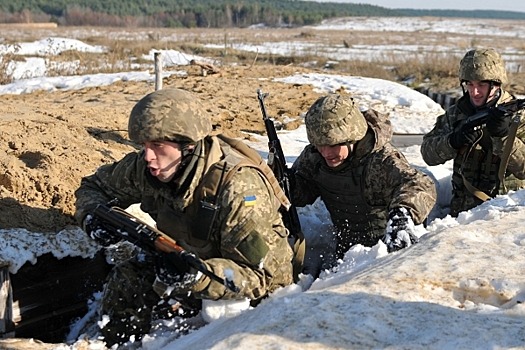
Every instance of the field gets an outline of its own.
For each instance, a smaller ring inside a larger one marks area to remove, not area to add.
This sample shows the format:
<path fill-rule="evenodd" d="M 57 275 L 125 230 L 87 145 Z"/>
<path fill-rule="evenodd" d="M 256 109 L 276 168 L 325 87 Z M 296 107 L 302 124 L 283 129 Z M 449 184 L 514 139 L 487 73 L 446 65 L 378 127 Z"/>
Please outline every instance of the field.
<path fill-rule="evenodd" d="M 188 72 L 185 76 L 164 78 L 163 87 L 180 87 L 194 92 L 203 99 L 211 114 L 216 129 L 238 137 L 249 137 L 245 131 L 263 133 L 263 125 L 256 97 L 257 87 L 271 94 L 267 102 L 268 113 L 278 119 L 288 118 L 297 119 L 321 93 L 306 85 L 292 85 L 276 82 L 272 78 L 288 76 L 298 72 L 320 72 L 373 77 L 404 82 L 413 86 L 426 84 L 437 90 L 458 90 L 456 71 L 459 58 L 472 46 L 492 46 L 504 51 L 511 73 L 511 91 L 524 95 L 521 69 L 525 54 L 525 50 L 520 31 L 524 23 L 509 21 L 486 21 L 483 26 L 476 26 L 476 21 L 458 19 L 445 23 L 440 19 L 425 18 L 414 20 L 411 28 L 402 20 L 390 19 L 383 29 L 373 22 L 367 30 L 364 26 L 370 19 L 353 19 L 344 26 L 337 21 L 320 28 L 181 29 L 57 28 L 2 28 L 4 46 L 54 37 L 74 38 L 89 44 L 109 47 L 108 52 L 103 54 L 84 53 L 71 50 L 47 59 L 56 62 L 79 61 L 78 71 L 50 70 L 51 75 L 104 73 L 130 69 L 153 70 L 153 64 L 140 57 L 153 49 L 170 49 L 214 59 L 219 73 L 203 76 L 200 67 L 191 64 L 177 68 Z M 111 85 L 73 90 L 2 96 L 0 108 L 0 166 L 6 170 L 0 174 L 0 206 L 4 214 L 0 219 L 0 228 L 21 227 L 39 231 L 54 231 L 73 223 L 74 193 L 82 176 L 92 173 L 101 164 L 117 160 L 136 147 L 127 140 L 127 117 L 132 107 L 142 96 L 154 90 L 153 83 L 121 81 Z M 11 55 L 11 59 L 23 59 L 17 55 Z M 296 127 L 299 121 L 286 126 Z"/>
<path fill-rule="evenodd" d="M 108 48 L 108 52 L 101 54 L 86 53 L 70 50 L 46 58 L 53 68 L 47 74 L 56 76 L 106 73 L 130 70 L 153 70 L 153 63 L 142 57 L 153 49 L 164 50 L 170 49 L 213 59 L 218 72 L 204 76 L 199 65 L 183 65 L 170 67 L 187 73 L 164 78 L 163 88 L 175 87 L 187 89 L 202 98 L 212 117 L 215 129 L 233 136 L 249 139 L 251 133 L 265 133 L 256 95 L 258 87 L 270 94 L 266 101 L 269 114 L 280 121 L 286 121 L 285 128 L 295 128 L 301 121 L 300 117 L 321 93 L 308 85 L 285 84 L 272 79 L 300 73 L 318 72 L 371 77 L 400 82 L 413 87 L 424 85 L 436 90 L 458 93 L 457 66 L 460 57 L 471 47 L 491 46 L 500 50 L 507 61 L 511 79 L 510 90 L 517 94 L 525 94 L 522 69 L 525 58 L 523 22 L 485 20 L 483 25 L 467 19 L 448 20 L 427 18 L 415 19 L 411 25 L 405 20 L 388 19 L 384 22 L 366 18 L 345 22 L 335 21 L 322 28 L 180 29 L 176 30 L 145 28 L 139 29 L 91 28 L 1 28 L 2 44 L 9 46 L 54 37 L 74 38 L 91 45 L 100 45 Z M 74 193 L 82 177 L 91 173 L 102 164 L 115 161 L 136 148 L 127 138 L 127 121 L 130 110 L 141 97 L 155 89 L 153 82 L 118 81 L 113 84 L 73 90 L 40 91 L 24 94 L 4 94 L 0 106 L 0 224 L 0 229 L 24 228 L 37 232 L 56 232 L 69 225 L 74 225 Z M 3 56 L 3 65 L 12 60 L 24 60 L 23 56 L 17 53 Z M 0 77 L 6 85 L 12 81 L 0 63 Z M 60 63 L 79 62 L 74 71 Z"/>

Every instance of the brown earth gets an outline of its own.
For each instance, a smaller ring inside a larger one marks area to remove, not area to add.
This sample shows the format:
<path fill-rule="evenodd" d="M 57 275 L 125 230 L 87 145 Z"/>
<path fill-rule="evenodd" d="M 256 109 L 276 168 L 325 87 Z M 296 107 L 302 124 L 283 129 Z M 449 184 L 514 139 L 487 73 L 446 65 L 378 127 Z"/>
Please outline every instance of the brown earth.
<path fill-rule="evenodd" d="M 130 110 L 139 99 L 155 89 L 153 82 L 133 82 L 127 81 L 105 86 L 66 91 L 47 92 L 43 91 L 19 95 L 1 95 L 0 111 L 0 229 L 20 227 L 35 231 L 56 231 L 74 222 L 74 193 L 82 177 L 93 172 L 102 164 L 115 161 L 136 147 L 127 140 L 127 121 Z M 270 93 L 266 101 L 268 114 L 277 119 L 296 118 L 306 111 L 319 95 L 311 86 L 274 82 L 272 78 L 283 77 L 302 72 L 322 71 L 326 60 L 312 52 L 312 57 L 277 57 L 255 53 L 235 52 L 227 48 L 230 43 L 280 41 L 330 42 L 333 47 L 340 47 L 342 42 L 350 46 L 369 45 L 414 45 L 423 42 L 436 45 L 451 42 L 451 53 L 463 54 L 472 43 L 471 36 L 460 33 L 369 32 L 340 30 L 316 31 L 306 28 L 253 30 L 247 29 L 171 29 L 89 28 L 61 27 L 43 30 L 8 28 L 2 27 L 2 34 L 13 42 L 33 41 L 48 37 L 76 38 L 85 42 L 112 48 L 110 53 L 121 52 L 123 56 L 104 55 L 100 58 L 105 64 L 129 59 L 130 52 L 139 57 L 154 47 L 164 47 L 216 58 L 221 62 L 220 73 L 202 76 L 200 67 L 193 65 L 180 67 L 189 73 L 186 77 L 172 77 L 164 79 L 163 86 L 184 88 L 200 96 L 208 107 L 216 129 L 237 137 L 249 138 L 248 132 L 265 132 L 256 94 L 258 88 Z M 420 64 L 410 65 L 390 62 L 386 51 L 383 63 L 340 62 L 334 73 L 396 80 L 421 70 L 416 76 L 426 78 L 428 67 Z M 430 52 L 428 61 L 439 67 L 429 85 L 437 92 L 458 91 L 457 68 L 458 58 L 451 54 L 448 60 L 433 60 Z M 521 47 L 520 38 L 479 36 L 475 39 L 479 46 L 495 46 L 502 50 L 509 47 Z M 519 70 L 510 75 L 509 91 L 524 96 L 523 72 Z M 496 28 L 521 27 L 522 21 L 490 21 Z M 76 60 L 79 53 L 64 52 L 53 59 Z M 224 44 L 225 50 L 204 49 L 204 43 Z M 99 56 L 83 55 L 83 60 L 95 66 Z M 318 61 L 317 68 L 301 68 L 302 63 Z M 383 67 L 397 67 L 397 76 Z M 296 127 L 300 122 L 285 124 L 290 128 Z M 440 21 L 428 17 L 427 21 Z"/>
<path fill-rule="evenodd" d="M 0 229 L 20 227 L 39 232 L 56 231 L 75 223 L 73 219 L 75 197 L 74 193 L 82 177 L 92 173 L 102 164 L 115 161 L 136 147 L 127 138 L 127 121 L 130 110 L 137 101 L 146 94 L 154 91 L 154 84 L 147 82 L 119 82 L 112 85 L 66 91 L 44 92 L 16 95 L 3 95 L 0 107 L 0 209 Z M 265 99 L 268 114 L 278 120 L 284 117 L 296 118 L 308 108 L 320 94 L 313 91 L 311 86 L 286 84 L 274 81 L 269 77 L 283 77 L 308 70 L 290 66 L 269 66 L 256 64 L 248 66 L 222 67 L 219 74 L 202 76 L 199 66 L 188 66 L 188 76 L 166 78 L 163 82 L 163 88 L 176 87 L 192 91 L 202 99 L 209 110 L 216 129 L 237 137 L 249 138 L 245 131 L 263 133 L 264 128 L 256 92 L 258 88 L 271 94 Z"/>

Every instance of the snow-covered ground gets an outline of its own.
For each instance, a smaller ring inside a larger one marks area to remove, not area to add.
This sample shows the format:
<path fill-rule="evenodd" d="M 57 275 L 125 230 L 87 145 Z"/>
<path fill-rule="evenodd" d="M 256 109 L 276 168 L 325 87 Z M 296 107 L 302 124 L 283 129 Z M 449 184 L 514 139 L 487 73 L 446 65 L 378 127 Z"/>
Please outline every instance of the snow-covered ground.
<path fill-rule="evenodd" d="M 256 308 L 231 317 L 222 317 L 187 335 L 179 337 L 173 324 L 166 322 L 161 329 L 143 340 L 142 349 L 339 349 L 343 348 L 440 349 L 525 349 L 525 197 L 525 190 L 499 197 L 455 218 L 444 216 L 450 196 L 451 163 L 428 168 L 422 161 L 418 145 L 400 149 L 411 163 L 432 176 L 438 189 L 438 203 L 432 214 L 419 244 L 389 255 L 381 242 L 371 248 L 354 246 L 335 270 L 322 272 L 319 279 L 313 281 L 306 275 L 300 283 L 278 291 Z M 362 77 L 325 74 L 306 74 L 279 79 L 290 84 L 313 84 L 319 91 L 330 92 L 342 86 L 355 95 L 363 109 L 373 107 L 390 113 L 396 132 L 423 133 L 429 131 L 442 109 L 427 97 L 396 83 Z M 78 89 L 88 86 L 110 84 L 118 80 L 153 80 L 154 76 L 147 72 L 130 72 L 54 78 L 47 78 L 41 64 L 29 64 L 22 69 L 34 78 L 16 80 L 11 84 L 0 86 L 0 94 L 30 93 L 35 90 Z M 40 242 L 41 249 L 30 255 L 19 246 L 32 244 L 37 233 L 12 229 L 0 231 L 0 247 L 2 258 L 11 262 L 11 271 L 15 272 L 25 261 L 34 261 L 38 255 L 50 252 L 59 257 L 70 254 L 88 256 L 94 252 L 89 244 L 81 252 L 71 245 L 72 236 L 81 241 L 85 236 L 77 229 L 67 230 L 56 236 L 53 242 Z M 298 211 L 308 241 L 314 249 L 324 250 L 331 230 L 329 217 L 323 203 L 318 202 Z M 289 163 L 293 161 L 307 143 L 305 129 L 303 125 L 296 130 L 278 132 Z M 184 64 L 188 63 L 186 54 L 165 51 L 174 70 L 165 74 L 184 74 Z M 65 44 L 55 46 L 71 49 L 78 45 L 80 50 L 90 50 L 80 41 L 62 38 Z M 78 324 L 73 327 L 72 344 L 57 345 L 57 349 L 76 349 L 75 340 L 80 337 Z M 24 44 L 25 52 L 42 50 L 42 41 Z M 267 139 L 251 144 L 262 153 L 267 153 Z M 466 28 L 445 23 L 444 28 L 462 30 Z M 100 348 L 99 342 L 90 340 L 90 349 Z M 39 73 L 30 71 L 40 67 Z M 12 243 L 18 239 L 21 245 Z"/>

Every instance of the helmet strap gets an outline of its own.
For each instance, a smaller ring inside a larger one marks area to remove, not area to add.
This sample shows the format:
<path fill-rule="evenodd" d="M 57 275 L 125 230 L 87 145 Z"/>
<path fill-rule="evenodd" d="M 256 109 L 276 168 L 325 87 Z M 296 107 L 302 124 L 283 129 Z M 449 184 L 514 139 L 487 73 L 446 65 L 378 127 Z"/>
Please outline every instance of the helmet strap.
<path fill-rule="evenodd" d="M 194 157 L 195 154 L 199 155 L 198 154 L 201 147 L 201 143 L 199 142 L 195 143 L 191 142 L 181 143 L 182 158 L 181 163 L 181 168 L 183 168 L 187 166 L 191 161 Z"/>
<path fill-rule="evenodd" d="M 488 81 L 490 85 L 489 86 L 489 91 L 482 106 L 483 108 L 487 105 L 490 94 L 495 86 L 499 89 L 498 90 L 495 95 L 494 97 L 494 101 L 497 101 L 501 95 L 501 85 L 496 82 L 492 81 Z M 467 80 L 462 80 L 460 84 L 464 96 L 468 96 L 469 95 L 465 85 L 467 82 Z"/>
<path fill-rule="evenodd" d="M 460 83 L 461 88 L 463 93 L 463 96 L 465 96 L 469 93 L 468 92 L 466 88 L 465 85 L 467 82 L 466 80 L 462 80 Z"/>
<path fill-rule="evenodd" d="M 187 143 L 180 143 L 182 154 L 183 159 L 193 154 L 195 150 L 196 146 L 196 144 L 187 142 Z"/>
<path fill-rule="evenodd" d="M 349 161 L 350 158 L 352 158 L 354 151 L 355 147 L 355 143 L 348 141 L 344 143 L 348 150 L 348 154 L 344 162 Z"/>
<path fill-rule="evenodd" d="M 485 103 L 485 104 L 487 107 L 492 106 L 494 106 L 501 96 L 501 87 L 493 82 L 491 82 L 490 89 L 491 92 L 494 86 L 495 86 L 498 88 L 492 100 L 491 101 L 487 101 L 490 96 L 487 96 L 487 100 Z"/>

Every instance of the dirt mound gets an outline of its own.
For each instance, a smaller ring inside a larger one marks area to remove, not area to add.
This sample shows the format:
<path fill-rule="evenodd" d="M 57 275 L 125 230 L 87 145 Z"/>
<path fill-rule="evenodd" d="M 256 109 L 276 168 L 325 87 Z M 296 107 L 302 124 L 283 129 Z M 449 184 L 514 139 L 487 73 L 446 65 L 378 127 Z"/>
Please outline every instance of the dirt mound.
<path fill-rule="evenodd" d="M 74 212 L 74 193 L 82 177 L 95 171 L 100 165 L 118 160 L 126 153 L 137 148 L 127 138 L 127 121 L 130 110 L 141 97 L 154 90 L 154 84 L 145 82 L 119 82 L 111 85 L 67 91 L 41 92 L 19 95 L 3 95 L 0 107 L 0 208 L 0 228 L 24 228 L 34 231 L 56 231 L 70 224 L 75 224 L 72 216 Z M 212 117 L 215 128 L 232 136 L 248 138 L 246 132 L 265 133 L 256 93 L 258 88 L 270 93 L 266 101 L 268 114 L 276 119 L 295 118 L 304 113 L 319 95 L 309 85 L 293 85 L 276 82 L 271 79 L 307 72 L 306 69 L 288 66 L 255 65 L 250 66 L 223 67 L 219 73 L 202 76 L 199 67 L 188 67 L 188 77 L 172 77 L 164 80 L 163 88 L 176 87 L 186 89 L 195 93 L 203 99 Z"/>

